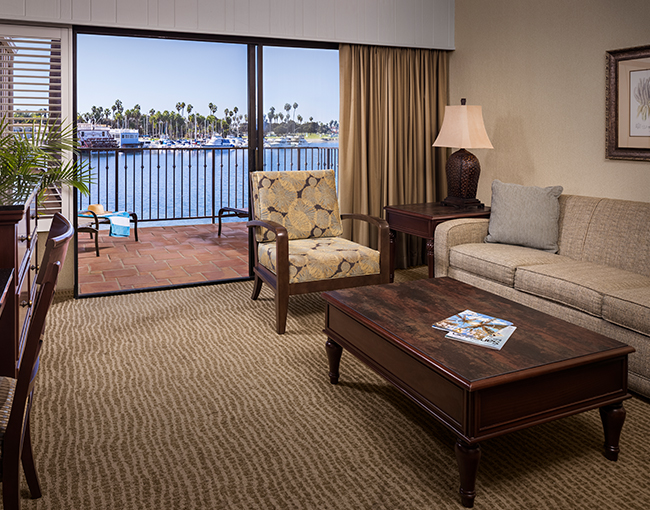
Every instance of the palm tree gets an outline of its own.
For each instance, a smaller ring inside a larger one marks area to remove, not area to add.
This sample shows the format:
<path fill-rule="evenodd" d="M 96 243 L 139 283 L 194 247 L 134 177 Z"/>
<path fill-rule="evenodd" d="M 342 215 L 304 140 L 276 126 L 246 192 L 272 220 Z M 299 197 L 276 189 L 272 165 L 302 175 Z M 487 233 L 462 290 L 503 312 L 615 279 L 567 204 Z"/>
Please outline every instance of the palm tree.
<path fill-rule="evenodd" d="M 209 103 L 208 107 L 212 115 L 212 116 L 216 118 L 215 114 L 218 108 L 217 106 L 212 103 Z M 212 133 L 214 136 L 214 123 L 215 122 L 211 121 L 212 127 Z"/>
<path fill-rule="evenodd" d="M 115 112 L 119 115 L 121 119 L 123 118 L 122 114 L 124 110 L 122 101 L 118 99 L 117 99 L 114 104 L 113 108 L 114 114 L 115 116 Z M 118 122 L 118 128 L 122 126 Z"/>
<path fill-rule="evenodd" d="M 294 127 L 294 134 L 295 132 L 295 120 L 296 110 L 298 107 L 299 106 L 297 102 L 294 102 L 292 106 L 293 107 L 293 111 Z"/>
<path fill-rule="evenodd" d="M 284 109 L 287 113 L 286 116 L 288 120 L 289 118 L 289 113 L 292 107 L 291 106 L 289 103 L 285 103 L 284 108 Z"/>
<path fill-rule="evenodd" d="M 152 135 L 154 130 L 155 125 L 153 123 L 153 116 L 155 115 L 156 111 L 156 110 L 152 108 L 149 112 L 149 121 L 148 125 L 149 129 L 147 134 Z"/>
<path fill-rule="evenodd" d="M 193 109 L 193 105 L 189 104 L 188 103 L 187 108 L 188 120 L 192 120 L 190 118 L 190 115 Z M 195 132 L 196 130 L 196 124 L 195 126 Z"/>

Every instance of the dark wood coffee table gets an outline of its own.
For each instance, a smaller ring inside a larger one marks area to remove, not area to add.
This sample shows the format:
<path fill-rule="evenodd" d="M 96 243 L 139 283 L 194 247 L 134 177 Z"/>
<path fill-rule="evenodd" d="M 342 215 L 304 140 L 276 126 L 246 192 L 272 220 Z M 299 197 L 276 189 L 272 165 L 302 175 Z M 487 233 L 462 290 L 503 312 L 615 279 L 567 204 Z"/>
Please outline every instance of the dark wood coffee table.
<path fill-rule="evenodd" d="M 622 401 L 630 397 L 627 390 L 628 355 L 635 350 L 622 343 L 449 278 L 438 278 L 405 283 L 373 286 L 323 293 L 326 303 L 326 328 L 330 383 L 338 383 L 342 347 L 350 352 L 396 387 L 457 435 L 455 448 L 460 477 L 460 493 L 463 506 L 473 506 L 480 453 L 480 442 L 500 435 L 599 407 L 605 435 L 605 456 L 614 462 L 618 458 L 620 434 L 625 418 Z M 447 339 L 444 332 L 430 327 L 434 323 L 466 309 L 512 321 L 518 328 L 500 351 Z"/>

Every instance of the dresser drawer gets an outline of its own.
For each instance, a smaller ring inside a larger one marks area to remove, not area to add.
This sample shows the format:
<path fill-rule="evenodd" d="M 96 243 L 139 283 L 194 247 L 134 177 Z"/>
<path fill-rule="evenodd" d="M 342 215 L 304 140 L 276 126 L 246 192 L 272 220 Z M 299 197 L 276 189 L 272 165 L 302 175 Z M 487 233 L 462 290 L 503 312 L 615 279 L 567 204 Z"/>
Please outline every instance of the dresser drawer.
<path fill-rule="evenodd" d="M 32 257 L 32 253 L 35 249 L 37 241 L 36 201 L 35 199 L 26 206 L 24 215 L 17 225 L 17 237 L 16 241 L 17 247 L 17 255 L 19 279 L 29 266 L 28 262 Z"/>

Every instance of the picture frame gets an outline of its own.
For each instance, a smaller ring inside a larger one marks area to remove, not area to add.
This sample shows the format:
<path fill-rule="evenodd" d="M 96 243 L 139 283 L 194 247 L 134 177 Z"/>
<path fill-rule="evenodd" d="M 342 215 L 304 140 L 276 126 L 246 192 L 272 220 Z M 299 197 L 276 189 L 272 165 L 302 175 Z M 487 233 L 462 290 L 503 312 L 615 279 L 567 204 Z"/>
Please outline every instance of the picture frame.
<path fill-rule="evenodd" d="M 606 84 L 606 159 L 616 159 L 650 161 L 650 46 L 638 47 L 607 51 Z"/>

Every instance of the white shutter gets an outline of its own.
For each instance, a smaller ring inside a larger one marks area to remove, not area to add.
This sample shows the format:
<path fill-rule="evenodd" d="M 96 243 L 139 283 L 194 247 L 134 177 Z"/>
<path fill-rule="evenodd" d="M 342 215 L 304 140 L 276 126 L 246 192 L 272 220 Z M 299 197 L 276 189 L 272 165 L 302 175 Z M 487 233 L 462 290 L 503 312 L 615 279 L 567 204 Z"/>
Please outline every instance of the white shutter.
<path fill-rule="evenodd" d="M 33 122 L 61 121 L 66 115 L 62 107 L 63 94 L 67 93 L 62 90 L 62 46 L 61 31 L 26 27 L 6 26 L 0 25 L 0 116 L 6 116 L 10 123 L 10 128 L 15 132 L 24 132 L 29 136 L 30 127 Z M 44 205 L 40 207 L 40 212 L 46 217 L 62 210 L 62 197 L 61 190 L 54 186 L 49 189 Z"/>

